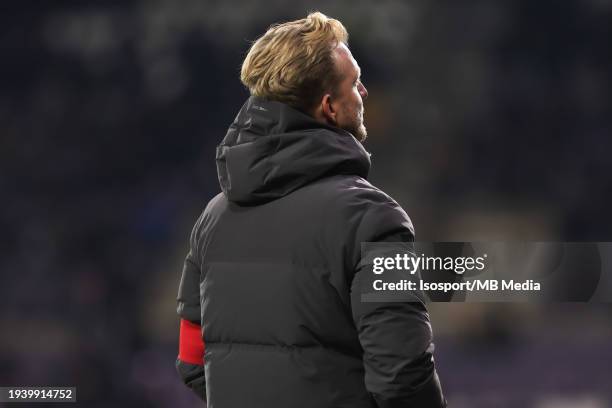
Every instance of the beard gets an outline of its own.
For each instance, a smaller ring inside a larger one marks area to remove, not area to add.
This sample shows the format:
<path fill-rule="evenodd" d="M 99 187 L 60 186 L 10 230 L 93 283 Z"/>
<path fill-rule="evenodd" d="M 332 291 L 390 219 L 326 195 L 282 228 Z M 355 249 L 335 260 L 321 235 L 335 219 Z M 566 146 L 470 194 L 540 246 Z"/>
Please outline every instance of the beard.
<path fill-rule="evenodd" d="M 367 130 L 365 126 L 362 122 L 353 134 L 358 141 L 362 143 L 367 139 Z"/>
<path fill-rule="evenodd" d="M 341 126 L 341 128 L 351 133 L 359 142 L 363 143 L 367 138 L 367 130 L 363 122 L 363 108 L 358 109 L 356 113 L 352 115 L 345 115 L 351 118 L 350 123 L 346 123 L 345 126 Z"/>

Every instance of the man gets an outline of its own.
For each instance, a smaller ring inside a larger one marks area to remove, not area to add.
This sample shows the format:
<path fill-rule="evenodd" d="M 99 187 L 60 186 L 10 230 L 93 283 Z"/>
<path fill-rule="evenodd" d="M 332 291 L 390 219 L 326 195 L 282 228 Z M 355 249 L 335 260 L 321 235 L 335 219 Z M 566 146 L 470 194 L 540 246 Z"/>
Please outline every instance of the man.
<path fill-rule="evenodd" d="M 361 262 L 360 242 L 414 241 L 413 227 L 407 215 L 393 199 L 366 181 L 371 159 L 361 144 L 367 134 L 363 122 L 363 101 L 369 95 L 360 78 L 360 69 L 347 46 L 347 32 L 341 23 L 318 12 L 300 20 L 273 26 L 253 44 L 242 65 L 241 80 L 252 92 L 217 149 L 217 169 L 222 192 L 211 200 L 193 228 L 178 294 L 178 312 L 181 318 L 180 345 L 177 368 L 185 383 L 207 401 L 209 408 L 343 408 L 444 407 L 445 403 L 434 366 L 431 326 L 423 303 L 361 303 L 360 281 L 366 279 Z"/>

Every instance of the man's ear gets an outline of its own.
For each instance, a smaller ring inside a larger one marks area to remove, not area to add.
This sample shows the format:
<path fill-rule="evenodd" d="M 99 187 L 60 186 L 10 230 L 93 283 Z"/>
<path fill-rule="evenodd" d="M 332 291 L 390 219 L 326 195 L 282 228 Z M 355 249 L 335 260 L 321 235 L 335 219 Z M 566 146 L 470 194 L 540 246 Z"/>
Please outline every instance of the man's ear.
<path fill-rule="evenodd" d="M 332 104 L 332 98 L 330 94 L 325 94 L 322 99 L 320 107 L 322 116 L 325 120 L 328 123 L 335 126 L 337 125 L 337 112 L 334 108 Z"/>

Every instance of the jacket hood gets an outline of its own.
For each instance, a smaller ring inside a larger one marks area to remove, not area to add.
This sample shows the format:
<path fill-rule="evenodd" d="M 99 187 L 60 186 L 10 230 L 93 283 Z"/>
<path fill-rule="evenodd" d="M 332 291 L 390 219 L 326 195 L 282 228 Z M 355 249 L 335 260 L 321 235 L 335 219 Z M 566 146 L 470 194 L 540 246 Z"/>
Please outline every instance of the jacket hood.
<path fill-rule="evenodd" d="M 360 143 L 347 131 L 319 123 L 309 116 L 280 102 L 270 101 L 260 97 L 251 96 L 242 107 L 216 151 L 216 160 L 218 176 L 221 188 L 229 200 L 241 204 L 253 205 L 277 199 L 319 178 L 338 174 L 355 175 L 367 178 L 370 166 L 369 155 Z"/>

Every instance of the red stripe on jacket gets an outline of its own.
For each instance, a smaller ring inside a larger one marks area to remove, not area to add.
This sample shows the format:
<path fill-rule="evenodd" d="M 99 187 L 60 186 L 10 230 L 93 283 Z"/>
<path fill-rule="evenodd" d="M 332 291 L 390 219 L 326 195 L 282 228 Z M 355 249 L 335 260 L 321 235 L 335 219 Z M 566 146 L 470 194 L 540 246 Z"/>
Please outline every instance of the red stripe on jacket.
<path fill-rule="evenodd" d="M 179 350 L 179 359 L 184 362 L 197 365 L 204 365 L 204 355 L 205 345 L 203 339 L 200 325 L 191 322 L 181 318 L 180 323 Z"/>

